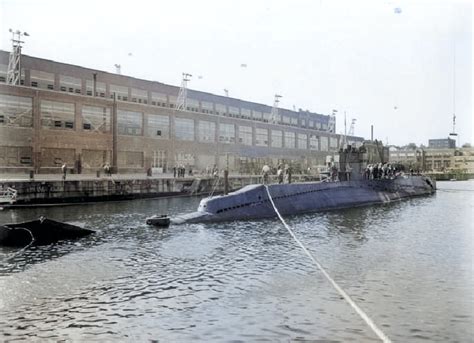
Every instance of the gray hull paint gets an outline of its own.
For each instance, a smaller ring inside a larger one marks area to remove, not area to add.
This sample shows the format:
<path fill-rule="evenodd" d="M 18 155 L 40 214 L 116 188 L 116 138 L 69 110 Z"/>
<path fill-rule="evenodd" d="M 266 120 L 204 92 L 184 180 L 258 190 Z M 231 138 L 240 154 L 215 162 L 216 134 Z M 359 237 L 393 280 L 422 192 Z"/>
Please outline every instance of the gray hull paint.
<path fill-rule="evenodd" d="M 271 195 L 277 208 L 282 215 L 291 215 L 295 214 L 353 207 L 392 202 L 411 197 L 431 194 L 436 191 L 435 183 L 426 176 L 410 176 L 393 179 L 368 180 L 337 182 L 321 182 L 290 184 L 273 184 L 268 186 Z M 198 211 L 173 218 L 173 223 L 227 221 L 266 218 L 277 216 L 268 198 L 265 186 L 261 185 L 251 185 L 224 196 L 217 196 L 203 199 L 198 207 Z"/>

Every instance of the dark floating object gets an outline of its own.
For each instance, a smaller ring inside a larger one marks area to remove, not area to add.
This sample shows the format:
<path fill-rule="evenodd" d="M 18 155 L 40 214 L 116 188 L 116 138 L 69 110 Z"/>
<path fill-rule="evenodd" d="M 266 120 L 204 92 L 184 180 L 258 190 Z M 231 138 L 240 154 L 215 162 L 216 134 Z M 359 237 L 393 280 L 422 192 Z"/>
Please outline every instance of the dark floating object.
<path fill-rule="evenodd" d="M 159 227 L 168 227 L 170 224 L 170 217 L 169 217 L 166 215 L 155 215 L 146 219 L 146 223 L 147 225 L 151 225 Z"/>
<path fill-rule="evenodd" d="M 91 230 L 81 228 L 77 226 L 48 219 L 44 217 L 41 217 L 37 220 L 35 220 L 21 223 L 0 225 L 0 245 L 4 246 L 23 247 L 30 245 L 46 245 L 57 242 L 61 240 L 80 238 L 96 232 Z"/>

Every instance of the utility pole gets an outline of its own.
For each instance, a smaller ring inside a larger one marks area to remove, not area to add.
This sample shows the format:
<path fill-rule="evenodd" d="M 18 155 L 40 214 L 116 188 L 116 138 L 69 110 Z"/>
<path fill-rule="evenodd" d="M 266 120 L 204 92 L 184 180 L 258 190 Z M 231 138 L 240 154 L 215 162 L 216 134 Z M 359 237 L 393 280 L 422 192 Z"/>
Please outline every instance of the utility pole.
<path fill-rule="evenodd" d="M 346 111 L 344 111 L 344 140 L 343 147 L 347 146 L 347 133 L 346 116 Z"/>
<path fill-rule="evenodd" d="M 275 93 L 273 106 L 271 112 L 271 120 L 275 125 L 278 121 L 277 122 L 278 115 L 278 106 L 280 101 L 279 99 L 283 96 L 276 94 Z"/>
<path fill-rule="evenodd" d="M 93 97 L 96 97 L 97 95 L 97 73 L 93 73 Z"/>
<path fill-rule="evenodd" d="M 457 139 L 457 134 L 455 130 L 456 120 L 456 69 L 456 41 L 454 38 L 453 43 L 453 118 L 452 116 L 453 129 L 449 136 L 454 137 L 452 138 L 456 141 Z"/>
<path fill-rule="evenodd" d="M 336 123 L 336 115 L 338 111 L 339 110 L 333 109 L 332 112 L 331 116 L 329 117 L 328 126 L 328 131 L 332 133 L 335 133 L 336 131 L 336 127 L 335 129 Z"/>
<path fill-rule="evenodd" d="M 117 107 L 116 94 L 114 91 L 113 96 L 112 118 L 112 172 L 114 173 L 118 173 L 118 124 Z"/>
<path fill-rule="evenodd" d="M 9 57 L 9 61 L 7 73 L 7 84 L 12 85 L 20 85 L 21 75 L 21 55 L 22 43 L 25 43 L 21 39 L 22 36 L 29 36 L 28 32 L 22 32 L 18 30 L 14 31 L 10 27 L 9 31 L 12 35 L 12 50 Z"/>
<path fill-rule="evenodd" d="M 187 105 L 187 82 L 191 80 L 192 74 L 182 72 L 182 81 L 177 100 L 176 106 L 176 110 L 179 111 L 186 111 Z"/>
<path fill-rule="evenodd" d="M 356 119 L 354 118 L 352 118 L 351 122 L 351 126 L 350 126 L 348 134 L 349 136 L 353 136 L 354 135 L 355 125 Z"/>

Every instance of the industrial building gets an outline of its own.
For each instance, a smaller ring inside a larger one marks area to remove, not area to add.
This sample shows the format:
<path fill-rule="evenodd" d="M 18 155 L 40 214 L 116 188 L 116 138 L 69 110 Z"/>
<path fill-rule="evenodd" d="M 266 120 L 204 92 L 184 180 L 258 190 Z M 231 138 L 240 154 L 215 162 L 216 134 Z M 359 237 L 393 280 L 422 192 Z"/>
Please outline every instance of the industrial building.
<path fill-rule="evenodd" d="M 453 172 L 474 173 L 474 148 L 428 148 L 399 148 L 391 147 L 389 152 L 390 156 L 389 161 L 392 163 L 397 163 L 405 165 L 406 167 L 427 172 Z"/>
<path fill-rule="evenodd" d="M 22 55 L 16 85 L 9 82 L 9 52 L 0 51 L 0 172 L 22 172 L 51 173 L 58 172 L 65 161 L 73 173 L 94 173 L 108 162 L 116 172 L 144 172 L 152 167 L 156 172 L 169 171 L 176 166 L 183 166 L 194 171 L 203 171 L 216 165 L 219 169 L 228 168 L 231 172 L 254 173 L 261 170 L 262 165 L 290 164 L 296 171 L 325 164 L 326 156 L 338 150 L 345 137 L 336 134 L 335 115 L 324 115 L 301 110 L 295 111 L 278 108 L 278 98 L 273 106 L 187 89 L 184 78 L 182 87 L 174 86 L 29 56 Z M 362 142 L 361 137 L 348 137 L 349 143 Z"/>
<path fill-rule="evenodd" d="M 438 149 L 452 149 L 456 148 L 456 140 L 448 137 L 449 138 L 437 139 L 430 139 L 428 142 L 428 146 L 429 148 Z"/>

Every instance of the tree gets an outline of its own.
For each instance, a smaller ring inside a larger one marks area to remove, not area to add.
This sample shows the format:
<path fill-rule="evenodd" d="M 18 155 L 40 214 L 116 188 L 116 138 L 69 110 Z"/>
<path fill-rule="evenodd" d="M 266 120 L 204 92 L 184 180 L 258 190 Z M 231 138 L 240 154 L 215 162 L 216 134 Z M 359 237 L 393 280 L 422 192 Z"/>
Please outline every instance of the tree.
<path fill-rule="evenodd" d="M 471 143 L 464 143 L 462 146 L 462 148 L 471 148 L 472 147 Z"/>

